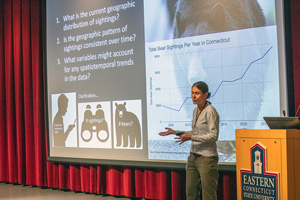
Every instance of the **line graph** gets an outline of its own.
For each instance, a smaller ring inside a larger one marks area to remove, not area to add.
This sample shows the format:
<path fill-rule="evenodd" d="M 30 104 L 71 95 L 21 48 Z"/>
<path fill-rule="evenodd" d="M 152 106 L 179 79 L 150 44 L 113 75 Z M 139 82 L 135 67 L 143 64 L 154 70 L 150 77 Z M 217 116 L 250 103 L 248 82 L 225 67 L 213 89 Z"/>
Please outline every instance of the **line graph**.
<path fill-rule="evenodd" d="M 264 129 L 268 128 L 263 120 L 263 116 L 280 116 L 280 68 L 276 30 L 276 26 L 267 26 L 262 28 L 247 29 L 229 32 L 182 38 L 171 41 L 159 41 L 146 44 L 146 49 L 190 43 L 193 44 L 186 48 L 176 49 L 171 49 L 164 51 L 146 51 L 147 121 L 148 141 L 153 142 L 148 149 L 149 155 L 156 159 L 155 151 L 160 144 L 165 149 L 169 144 L 173 143 L 172 138 L 160 137 L 158 133 L 162 131 L 167 127 L 176 130 L 190 131 L 192 129 L 193 113 L 196 108 L 190 95 L 192 84 L 201 80 L 208 84 L 211 94 L 209 100 L 220 116 L 219 132 L 220 150 L 225 159 L 231 159 L 232 143 L 235 139 L 235 129 Z M 207 41 L 217 41 L 218 38 L 231 38 L 229 43 L 203 44 Z M 194 41 L 202 43 L 198 46 L 193 45 Z M 168 158 L 173 159 L 172 150 Z M 209 111 L 204 115 L 209 118 Z"/>
<path fill-rule="evenodd" d="M 272 45 L 261 57 L 254 60 L 248 65 L 246 69 L 240 77 L 233 80 L 222 80 L 215 91 L 211 96 L 210 98 L 213 98 L 217 93 L 220 87 L 225 83 L 232 83 L 243 79 L 243 78 L 246 74 L 251 66 L 255 63 L 261 60 L 270 52 L 273 47 Z M 165 108 L 173 111 L 180 112 L 184 105 L 187 101 L 189 99 L 191 99 L 191 97 L 186 97 L 185 99 L 179 108 L 179 109 L 174 108 L 163 105 L 160 105 Z"/>

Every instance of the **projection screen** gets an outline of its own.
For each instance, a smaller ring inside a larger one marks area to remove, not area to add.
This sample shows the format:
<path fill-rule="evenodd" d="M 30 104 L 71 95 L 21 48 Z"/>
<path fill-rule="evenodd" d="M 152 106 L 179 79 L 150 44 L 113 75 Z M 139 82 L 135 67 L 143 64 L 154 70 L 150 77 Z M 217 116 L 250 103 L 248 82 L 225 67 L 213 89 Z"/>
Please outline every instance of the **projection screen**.
<path fill-rule="evenodd" d="M 195 107 L 190 98 L 191 86 L 194 82 L 202 80 L 207 83 L 212 94 L 209 100 L 217 110 L 220 116 L 220 131 L 218 144 L 219 160 L 221 164 L 231 164 L 235 162 L 235 129 L 268 129 L 267 125 L 263 120 L 263 116 L 279 116 L 282 111 L 287 109 L 283 0 L 158 0 L 46 0 L 46 47 L 47 61 L 46 65 L 48 142 L 49 160 L 58 161 L 149 166 L 183 166 L 189 153 L 190 141 L 179 145 L 174 140 L 174 136 L 161 137 L 157 134 L 167 127 L 186 131 L 191 130 L 192 111 Z"/>

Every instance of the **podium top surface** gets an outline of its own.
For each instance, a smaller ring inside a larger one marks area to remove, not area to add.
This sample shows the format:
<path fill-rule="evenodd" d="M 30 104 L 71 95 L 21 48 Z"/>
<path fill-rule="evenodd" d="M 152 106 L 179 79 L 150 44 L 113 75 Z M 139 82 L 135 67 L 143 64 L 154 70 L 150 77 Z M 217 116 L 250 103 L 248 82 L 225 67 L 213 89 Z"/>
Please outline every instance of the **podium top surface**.
<path fill-rule="evenodd" d="M 300 139 L 300 130 L 296 129 L 236 129 L 235 134 L 236 132 L 236 139 L 239 138 L 271 138 L 276 139 L 274 138 L 283 139 Z"/>

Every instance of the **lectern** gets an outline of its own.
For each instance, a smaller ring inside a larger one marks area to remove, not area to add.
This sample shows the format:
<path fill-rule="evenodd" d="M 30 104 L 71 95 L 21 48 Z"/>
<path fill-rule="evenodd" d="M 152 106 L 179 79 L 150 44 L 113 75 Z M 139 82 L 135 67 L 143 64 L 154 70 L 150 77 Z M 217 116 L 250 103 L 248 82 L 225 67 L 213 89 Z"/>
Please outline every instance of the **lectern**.
<path fill-rule="evenodd" d="M 237 185 L 237 199 L 240 200 L 260 199 L 281 200 L 300 200 L 300 130 L 292 129 L 279 129 L 265 130 L 243 129 L 236 129 L 236 163 Z"/>

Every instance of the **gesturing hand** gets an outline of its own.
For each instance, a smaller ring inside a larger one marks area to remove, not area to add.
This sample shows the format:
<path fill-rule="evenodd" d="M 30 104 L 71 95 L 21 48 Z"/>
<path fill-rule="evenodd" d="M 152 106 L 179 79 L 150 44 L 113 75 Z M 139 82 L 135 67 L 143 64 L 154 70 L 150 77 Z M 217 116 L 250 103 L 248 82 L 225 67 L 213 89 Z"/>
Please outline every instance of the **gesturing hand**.
<path fill-rule="evenodd" d="M 179 142 L 181 142 L 178 144 L 181 144 L 189 140 L 191 140 L 191 135 L 189 133 L 185 132 L 183 132 L 183 133 L 180 137 L 176 137 L 173 139 L 176 139 L 176 143 Z"/>
<path fill-rule="evenodd" d="M 166 136 L 172 134 L 176 134 L 176 130 L 175 132 L 173 129 L 166 127 L 166 129 L 165 127 L 166 131 L 162 132 L 159 133 L 160 136 Z"/>

